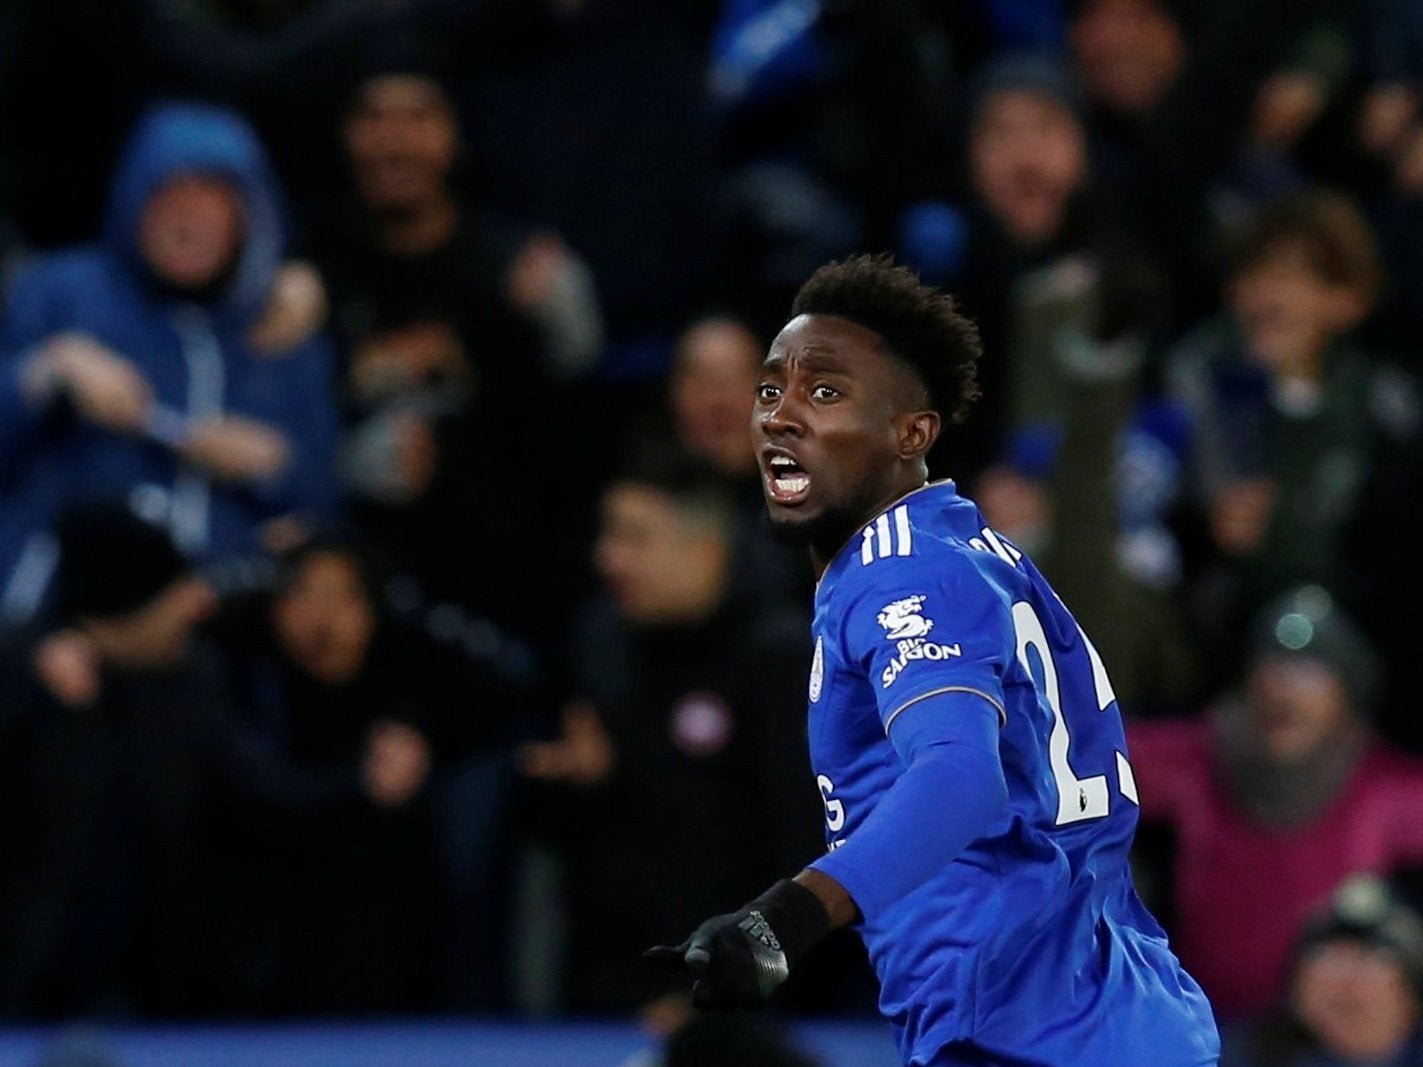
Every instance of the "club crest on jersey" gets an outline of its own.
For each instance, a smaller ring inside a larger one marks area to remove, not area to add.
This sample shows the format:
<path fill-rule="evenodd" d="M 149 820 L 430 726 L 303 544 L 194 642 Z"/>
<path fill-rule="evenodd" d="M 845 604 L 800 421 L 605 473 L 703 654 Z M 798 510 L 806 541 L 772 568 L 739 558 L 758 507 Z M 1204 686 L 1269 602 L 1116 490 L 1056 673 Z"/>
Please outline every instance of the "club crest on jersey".
<path fill-rule="evenodd" d="M 886 640 L 897 641 L 910 638 L 922 638 L 930 632 L 934 625 L 933 621 L 922 615 L 923 605 L 926 599 L 925 595 L 914 595 L 889 603 L 877 614 L 877 621 L 886 631 Z"/>
<path fill-rule="evenodd" d="M 922 614 L 926 597 L 922 595 L 914 595 L 889 603 L 876 615 L 877 623 L 886 630 L 886 639 L 896 644 L 896 654 L 881 673 L 882 688 L 889 688 L 910 663 L 919 660 L 939 661 L 963 655 L 961 647 L 958 643 L 952 645 L 929 643 L 924 639 L 934 629 L 934 622 Z"/>

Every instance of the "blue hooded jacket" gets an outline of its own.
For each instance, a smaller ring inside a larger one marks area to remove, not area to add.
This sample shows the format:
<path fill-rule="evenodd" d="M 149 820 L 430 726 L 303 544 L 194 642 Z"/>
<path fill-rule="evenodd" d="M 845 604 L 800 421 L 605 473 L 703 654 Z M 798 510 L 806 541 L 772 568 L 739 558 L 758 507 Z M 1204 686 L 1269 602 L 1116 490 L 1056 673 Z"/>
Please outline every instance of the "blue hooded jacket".
<path fill-rule="evenodd" d="M 155 108 L 140 120 L 112 184 L 102 241 L 43 257 L 17 278 L 7 296 L 0 331 L 0 618 L 24 618 L 41 603 L 55 560 L 49 529 L 62 506 L 75 500 L 126 495 L 147 518 L 165 521 L 177 542 L 193 560 L 202 561 L 253 551 L 263 522 L 293 513 L 320 519 L 336 505 L 333 457 L 336 415 L 331 382 L 333 355 L 327 339 L 318 335 L 276 355 L 255 350 L 247 339 L 270 293 L 285 243 L 278 188 L 264 153 L 248 124 L 230 111 L 200 105 L 170 104 Z M 158 406 L 185 422 L 230 413 L 258 420 L 285 434 L 292 460 L 281 474 L 265 483 L 218 483 L 182 460 L 158 437 L 122 435 L 79 420 L 63 404 L 41 409 L 27 403 L 20 386 L 27 358 L 47 339 L 63 331 L 85 334 L 132 362 L 150 383 Z M 192 173 L 222 177 L 238 191 L 244 208 L 245 239 L 232 275 L 220 294 L 199 304 L 160 285 L 140 255 L 138 224 L 148 200 L 168 181 Z"/>

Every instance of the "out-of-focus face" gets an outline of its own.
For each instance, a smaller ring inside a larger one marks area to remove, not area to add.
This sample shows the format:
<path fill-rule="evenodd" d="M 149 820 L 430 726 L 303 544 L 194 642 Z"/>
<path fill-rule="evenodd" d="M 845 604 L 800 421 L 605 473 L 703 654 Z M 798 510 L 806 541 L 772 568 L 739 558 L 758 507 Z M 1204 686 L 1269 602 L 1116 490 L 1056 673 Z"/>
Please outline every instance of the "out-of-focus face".
<path fill-rule="evenodd" d="M 754 391 L 762 353 L 756 339 L 745 327 L 731 320 L 712 320 L 693 327 L 684 337 L 671 385 L 671 400 L 678 433 L 687 448 L 726 474 L 741 474 L 754 470 L 757 462 L 746 424 L 754 401 Z"/>
<path fill-rule="evenodd" d="M 386 75 L 373 78 L 365 85 L 345 124 L 345 139 L 360 197 L 367 206 L 377 211 L 409 211 L 442 195 L 458 149 L 458 132 L 455 114 L 438 84 L 416 75 Z"/>
<path fill-rule="evenodd" d="M 1185 42 L 1179 27 L 1159 0 L 1088 0 L 1070 29 L 1070 39 L 1082 83 L 1091 97 L 1109 110 L 1128 115 L 1142 115 L 1152 110 L 1175 80 L 1185 57 Z"/>
<path fill-rule="evenodd" d="M 1052 507 L 1046 488 L 1041 481 L 1025 477 L 1006 465 L 997 465 L 986 470 L 975 487 L 974 498 L 991 527 L 1008 538 L 1023 551 L 1032 553 L 1045 547 L 1051 528 Z"/>
<path fill-rule="evenodd" d="M 824 561 L 873 513 L 922 482 L 921 448 L 926 451 L 937 435 L 937 415 L 916 445 L 910 445 L 909 425 L 928 404 L 922 389 L 892 355 L 877 332 L 838 316 L 805 314 L 790 321 L 773 342 L 760 374 L 752 420 L 753 436 L 761 460 L 764 493 L 772 522 L 782 533 L 809 544 Z"/>
<path fill-rule="evenodd" d="M 277 599 L 273 607 L 273 621 L 280 645 L 287 658 L 318 681 L 333 686 L 350 681 L 362 668 L 376 625 L 376 617 L 355 562 L 339 552 L 317 552 L 305 559 L 293 581 Z"/>
<path fill-rule="evenodd" d="M 1353 714 L 1347 693 L 1336 673 L 1322 663 L 1303 658 L 1264 658 L 1251 670 L 1247 683 L 1247 694 L 1252 724 L 1270 760 L 1282 764 L 1294 764 L 1317 753 L 1334 740 Z"/>
<path fill-rule="evenodd" d="M 1297 968 L 1293 985 L 1293 1005 L 1296 1016 L 1329 1053 L 1345 1061 L 1362 1063 L 1385 1062 L 1397 1054 L 1419 1019 L 1419 1005 L 1402 967 L 1387 950 L 1350 938 L 1326 941 L 1306 951 Z"/>
<path fill-rule="evenodd" d="M 159 279 L 182 290 L 198 290 L 216 282 L 236 261 L 244 239 L 244 212 L 239 192 L 226 180 L 212 176 L 187 175 L 167 181 L 149 198 L 140 217 L 138 239 L 142 257 Z"/>
<path fill-rule="evenodd" d="M 1325 348 L 1335 337 L 1352 326 L 1362 312 L 1362 299 L 1342 287 L 1331 284 L 1317 273 L 1305 248 L 1298 242 L 1285 240 L 1236 272 L 1229 289 L 1230 304 L 1242 328 L 1250 354 L 1274 372 L 1307 371 L 1321 359 Z"/>
<path fill-rule="evenodd" d="M 672 623 L 696 618 L 714 605 L 723 580 L 726 547 L 724 536 L 703 527 L 679 511 L 675 501 L 650 487 L 626 483 L 614 485 L 604 496 L 601 531 L 595 548 L 595 565 L 624 617 L 638 624 Z"/>
<path fill-rule="evenodd" d="M 1087 151 L 1083 129 L 1071 110 L 1053 99 L 1029 90 L 1007 90 L 994 93 L 979 109 L 970 140 L 970 156 L 975 189 L 992 214 L 1015 240 L 1026 245 L 1039 245 L 1051 239 L 1062 225 L 1070 196 L 1083 184 L 1087 175 Z"/>

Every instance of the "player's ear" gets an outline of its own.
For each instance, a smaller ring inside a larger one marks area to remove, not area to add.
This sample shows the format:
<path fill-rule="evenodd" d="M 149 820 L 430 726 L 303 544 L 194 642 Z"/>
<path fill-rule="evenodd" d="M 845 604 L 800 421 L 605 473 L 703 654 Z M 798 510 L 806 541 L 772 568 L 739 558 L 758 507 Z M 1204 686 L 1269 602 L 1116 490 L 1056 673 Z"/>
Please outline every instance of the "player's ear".
<path fill-rule="evenodd" d="M 899 456 L 903 459 L 910 460 L 923 458 L 935 443 L 941 431 L 942 426 L 939 414 L 934 410 L 909 411 L 901 416 L 899 428 Z"/>

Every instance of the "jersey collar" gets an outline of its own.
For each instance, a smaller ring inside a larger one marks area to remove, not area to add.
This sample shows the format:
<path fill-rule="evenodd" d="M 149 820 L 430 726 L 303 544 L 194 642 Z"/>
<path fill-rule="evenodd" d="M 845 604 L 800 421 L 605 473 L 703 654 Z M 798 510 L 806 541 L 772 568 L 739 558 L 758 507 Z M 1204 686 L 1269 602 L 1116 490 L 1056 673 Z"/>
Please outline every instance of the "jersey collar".
<path fill-rule="evenodd" d="M 816 583 L 817 594 L 826 577 L 840 566 L 843 559 L 847 557 L 847 550 L 853 545 L 857 545 L 860 533 L 866 526 L 874 523 L 878 518 L 916 495 L 931 489 L 945 487 L 954 488 L 954 481 L 949 478 L 928 481 L 893 500 L 855 527 L 855 532 L 836 550 Z"/>

